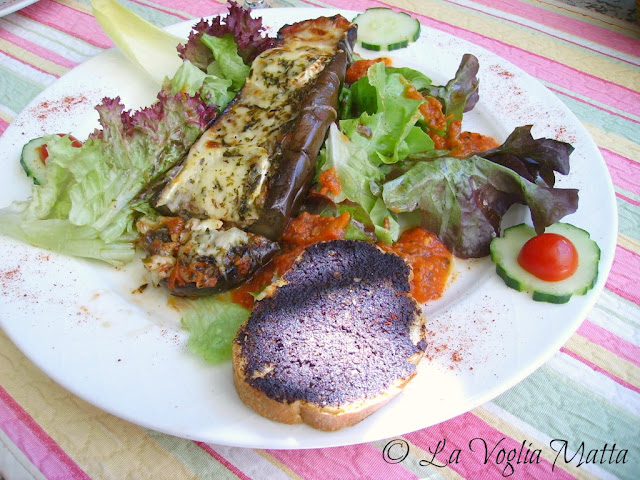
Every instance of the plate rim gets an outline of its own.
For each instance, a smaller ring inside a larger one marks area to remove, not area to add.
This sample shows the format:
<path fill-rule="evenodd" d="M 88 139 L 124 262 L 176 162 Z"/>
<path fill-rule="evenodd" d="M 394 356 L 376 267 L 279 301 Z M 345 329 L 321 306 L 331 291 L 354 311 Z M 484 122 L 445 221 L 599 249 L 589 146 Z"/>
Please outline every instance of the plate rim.
<path fill-rule="evenodd" d="M 613 264 L 613 252 L 615 248 L 615 234 L 607 246 L 600 245 L 603 252 L 607 249 L 607 254 L 600 264 L 600 277 L 596 286 L 588 295 L 587 301 L 582 303 L 580 310 L 581 321 L 573 321 L 573 328 L 565 331 L 564 335 L 555 339 L 552 348 L 546 348 L 544 353 L 539 356 L 536 362 L 532 362 L 524 373 L 517 378 L 513 378 L 508 382 L 500 384 L 478 396 L 474 397 L 474 408 L 506 391 L 527 377 L 547 361 L 575 332 L 584 319 L 585 315 L 593 306 L 604 288 L 604 284 Z M 155 426 L 147 423 L 142 423 L 136 419 L 111 410 L 90 400 L 59 380 L 56 374 L 52 375 L 49 369 L 43 367 L 37 358 L 33 358 L 24 351 L 19 342 L 8 333 L 3 321 L 0 317 L 0 324 L 11 340 L 27 357 L 51 378 L 68 390 L 104 410 L 130 422 L 173 435 L 216 443 L 220 443 L 220 439 L 186 437 L 179 432 L 165 429 L 159 429 Z M 270 445 L 238 442 L 229 442 L 224 444 L 234 446 L 257 448 L 272 448 L 293 449 L 316 448 L 328 447 L 373 441 L 378 440 L 387 436 L 375 437 L 369 438 L 356 438 L 352 441 L 335 444 L 331 442 L 305 445 L 285 444 Z M 317 12 L 321 14 L 331 14 L 344 12 L 350 14 L 358 12 L 336 8 L 322 8 L 306 7 L 286 9 L 301 15 L 307 12 Z M 513 64 L 508 60 L 478 45 L 474 45 L 474 48 L 484 51 L 507 64 L 512 69 L 527 77 L 547 90 L 537 79 Z M 580 121 L 567 106 L 549 92 L 549 94 L 555 101 L 574 122 Z M 38 104 L 48 88 L 35 97 L 16 119 L 27 112 L 30 106 Z M 591 142 L 589 147 L 598 151 L 600 161 L 608 172 L 604 160 L 598 150 L 595 142 L 585 129 L 586 135 Z M 166 27 L 169 31 L 187 25 L 193 25 L 195 20 L 188 20 Z M 422 29 L 427 29 L 442 37 L 452 37 L 447 33 L 434 28 L 422 25 Z M 614 220 L 615 231 L 617 231 L 617 206 L 614 200 L 612 205 L 615 211 Z M 610 189 L 609 193 L 613 192 L 613 185 L 609 174 L 607 179 Z M 442 422 L 456 415 L 464 413 L 469 410 L 455 414 L 439 421 Z M 104 56 L 107 52 L 103 52 L 88 61 Z M 264 11 L 275 12 L 282 9 L 269 9 Z M 17 123 L 14 120 L 7 130 Z M 419 426 L 417 429 L 427 428 L 428 426 Z M 263 10 L 255 11 L 260 15 Z M 205 18 L 211 18 L 219 15 L 213 15 Z M 0 146 L 3 140 L 0 136 Z M 468 41 L 463 42 L 473 45 Z"/>

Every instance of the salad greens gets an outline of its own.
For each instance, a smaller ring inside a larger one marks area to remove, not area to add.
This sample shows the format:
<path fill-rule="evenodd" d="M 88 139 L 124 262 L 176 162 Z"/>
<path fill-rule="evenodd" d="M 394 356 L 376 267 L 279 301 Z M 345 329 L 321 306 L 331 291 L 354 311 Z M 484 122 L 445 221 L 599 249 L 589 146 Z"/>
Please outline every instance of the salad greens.
<path fill-rule="evenodd" d="M 230 301 L 224 294 L 214 296 L 198 298 L 193 300 L 182 299 L 183 306 L 181 308 L 183 315 L 181 321 L 183 327 L 189 331 L 188 347 L 194 353 L 202 357 L 209 362 L 216 363 L 228 360 L 232 357 L 231 345 L 239 328 L 249 317 L 250 311 L 245 308 Z"/>
<path fill-rule="evenodd" d="M 359 205 L 374 226 L 377 239 L 389 243 L 398 239 L 401 225 L 419 225 L 436 234 L 452 253 L 461 258 L 487 256 L 491 239 L 500 232 L 501 219 L 511 205 L 517 203 L 529 206 L 535 227 L 539 232 L 576 209 L 578 200 L 577 190 L 553 188 L 554 172 L 569 173 L 569 156 L 573 148 L 568 144 L 550 139 L 535 139 L 530 135 L 531 126 L 517 128 L 502 146 L 462 158 L 452 157 L 448 151 L 435 150 L 428 125 L 421 121 L 420 106 L 425 102 L 408 98 L 405 94 L 407 86 L 411 86 L 426 96 L 435 96 L 440 102 L 448 125 L 462 119 L 463 113 L 474 107 L 478 98 L 478 61 L 473 55 L 465 55 L 453 79 L 444 86 L 436 86 L 421 73 L 411 69 L 390 67 L 381 62 L 371 65 L 366 74 L 343 91 L 341 110 L 347 118 L 339 121 L 339 130 L 332 127 L 319 163 L 317 181 L 321 181 L 322 173 L 332 169 L 340 182 L 340 192 L 326 194 L 336 205 L 345 202 Z"/>
<path fill-rule="evenodd" d="M 75 256 L 93 258 L 117 265 L 131 261 L 134 256 L 134 241 L 137 237 L 134 222 L 137 214 L 151 209 L 140 195 L 145 189 L 184 156 L 192 144 L 208 126 L 215 114 L 215 108 L 204 105 L 198 97 L 181 94 L 172 95 L 164 89 L 155 104 L 134 113 L 125 110 L 119 99 L 105 99 L 97 108 L 100 118 L 101 128 L 93 132 L 80 148 L 73 147 L 67 139 L 56 135 L 47 135 L 48 158 L 44 184 L 33 186 L 31 198 L 0 210 L 0 230 L 34 245 L 53 249 Z"/>
<path fill-rule="evenodd" d="M 499 233 L 501 218 L 513 203 L 527 204 L 538 232 L 577 208 L 577 190 L 554 188 L 555 172 L 567 175 L 572 146 L 552 139 L 533 139 L 530 125 L 516 129 L 503 145 L 465 158 L 454 158 L 448 150 L 437 149 L 431 134 L 446 135 L 447 131 L 432 131 L 421 110 L 428 95 L 441 103 L 447 128 L 474 107 L 478 99 L 477 58 L 465 54 L 453 79 L 443 86 L 434 85 L 425 74 L 410 68 L 374 63 L 363 77 L 342 89 L 340 96 L 340 121 L 332 126 L 316 166 L 316 182 L 320 182 L 322 175 L 332 170 L 340 184 L 340 191 L 323 193 L 320 211 L 326 215 L 351 214 L 347 237 L 391 243 L 399 238 L 402 226 L 420 225 L 436 234 L 454 254 L 461 257 L 486 256 L 491 239 Z M 260 18 L 252 18 L 249 12 L 230 0 L 228 16 L 197 23 L 185 43 L 149 24 L 112 0 L 92 0 L 96 17 L 120 49 L 163 85 L 155 103 L 136 112 L 127 111 L 118 99 L 105 99 L 97 108 L 101 124 L 78 149 L 58 135 L 45 135 L 48 153 L 45 182 L 34 186 L 31 198 L 0 210 L 0 231 L 29 243 L 68 254 L 120 265 L 133 260 L 137 235 L 134 221 L 141 215 L 156 215 L 148 202 L 154 183 L 182 159 L 191 146 L 243 86 L 253 59 L 276 41 L 266 35 Z M 189 349 L 214 363 L 231 357 L 230 345 L 238 327 L 250 315 L 248 310 L 229 301 L 225 295 L 182 301 L 182 325 L 190 332 Z M 411 98 L 405 94 L 410 86 L 420 94 Z"/>

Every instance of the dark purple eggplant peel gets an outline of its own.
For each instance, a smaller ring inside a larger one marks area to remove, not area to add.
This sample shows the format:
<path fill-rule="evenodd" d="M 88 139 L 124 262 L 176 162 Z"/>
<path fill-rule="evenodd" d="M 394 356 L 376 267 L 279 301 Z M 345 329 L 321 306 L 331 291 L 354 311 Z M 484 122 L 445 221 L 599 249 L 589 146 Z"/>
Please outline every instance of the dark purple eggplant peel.
<path fill-rule="evenodd" d="M 167 237 L 148 230 L 142 245 L 150 255 L 144 262 L 175 295 L 207 295 L 228 289 L 246 280 L 278 250 L 278 242 L 289 219 L 295 215 L 313 180 L 317 155 L 325 139 L 329 127 L 337 118 L 338 96 L 356 39 L 356 27 L 341 15 L 308 20 L 283 27 L 279 32 L 274 47 L 263 52 L 253 61 L 250 75 L 240 92 L 196 143 L 182 162 L 168 176 L 151 203 L 164 215 L 183 218 L 187 223 L 180 233 L 177 248 L 166 249 L 160 246 Z M 189 219 L 200 219 L 197 230 L 191 230 Z"/>

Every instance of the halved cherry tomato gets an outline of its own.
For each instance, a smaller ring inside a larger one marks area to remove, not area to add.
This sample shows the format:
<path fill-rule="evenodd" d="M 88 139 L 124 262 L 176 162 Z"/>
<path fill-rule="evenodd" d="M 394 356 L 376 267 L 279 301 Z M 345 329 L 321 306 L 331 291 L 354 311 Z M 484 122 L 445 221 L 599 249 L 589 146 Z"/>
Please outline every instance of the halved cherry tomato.
<path fill-rule="evenodd" d="M 40 160 L 45 166 L 47 157 L 48 159 L 49 154 L 46 143 L 38 147 L 38 152 Z M 65 134 L 61 133 L 56 134 L 60 137 L 68 137 L 71 142 L 71 146 L 75 148 L 79 148 L 84 144 L 72 135 Z"/>
<path fill-rule="evenodd" d="M 572 242 L 565 236 L 553 233 L 544 233 L 535 236 L 525 243 L 518 256 L 518 262 L 523 269 L 542 280 L 551 282 L 564 280 L 572 275 L 577 270 L 578 264 L 578 253 Z"/>

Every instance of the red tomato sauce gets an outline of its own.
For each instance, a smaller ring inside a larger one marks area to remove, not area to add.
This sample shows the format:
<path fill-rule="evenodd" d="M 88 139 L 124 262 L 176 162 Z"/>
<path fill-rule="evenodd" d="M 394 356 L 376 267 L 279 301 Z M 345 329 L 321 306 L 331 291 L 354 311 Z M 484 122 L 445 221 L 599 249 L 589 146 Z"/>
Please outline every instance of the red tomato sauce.
<path fill-rule="evenodd" d="M 341 190 L 341 184 L 335 168 L 331 168 L 322 172 L 319 177 L 318 181 L 320 185 L 320 190 L 318 190 L 318 193 L 325 196 L 330 193 L 336 196 L 340 194 Z"/>
<path fill-rule="evenodd" d="M 350 219 L 349 213 L 345 213 L 338 217 L 329 217 L 305 213 L 290 221 L 283 235 L 281 245 L 283 250 L 266 265 L 256 272 L 250 280 L 231 292 L 231 300 L 249 309 L 253 308 L 255 293 L 259 292 L 276 278 L 284 274 L 304 250 L 308 246 L 321 241 L 344 239 L 345 231 Z M 403 257 L 412 268 L 411 291 L 415 299 L 421 303 L 439 298 L 443 294 L 451 272 L 452 262 L 452 255 L 436 236 L 420 228 L 414 228 L 402 234 L 398 241 L 391 245 L 379 243 L 379 247 L 386 251 L 395 253 Z"/>
<path fill-rule="evenodd" d="M 496 147 L 500 144 L 491 137 L 472 132 L 461 131 L 461 120 L 452 120 L 447 127 L 447 120 L 442 109 L 442 105 L 437 98 L 429 96 L 425 96 L 412 86 L 408 86 L 405 91 L 405 96 L 412 99 L 425 101 L 419 108 L 429 129 L 428 134 L 434 142 L 435 149 L 440 150 L 450 150 L 450 155 L 456 157 L 464 157 Z"/>
<path fill-rule="evenodd" d="M 383 249 L 400 255 L 412 267 L 413 275 L 411 282 L 411 293 L 418 302 L 422 303 L 440 298 L 444 291 L 450 275 L 453 262 L 452 254 L 448 250 L 436 236 L 421 228 L 417 227 L 403 233 L 396 243 L 390 245 L 382 243 L 377 244 Z"/>
<path fill-rule="evenodd" d="M 255 301 L 253 295 L 271 283 L 274 277 L 283 275 L 291 266 L 304 249 L 308 246 L 321 241 L 344 239 L 346 227 L 350 221 L 350 216 L 347 212 L 337 217 L 328 217 L 305 212 L 290 221 L 282 237 L 281 246 L 282 250 L 266 265 L 256 272 L 250 280 L 232 291 L 231 296 L 232 301 L 250 309 Z"/>
<path fill-rule="evenodd" d="M 366 75 L 369 68 L 374 64 L 380 62 L 384 62 L 386 66 L 387 64 L 389 67 L 392 63 L 391 59 L 386 57 L 381 57 L 369 60 L 367 59 L 358 60 L 352 63 L 348 68 L 346 72 L 345 79 L 345 83 L 352 83 L 358 80 L 362 77 Z"/>

